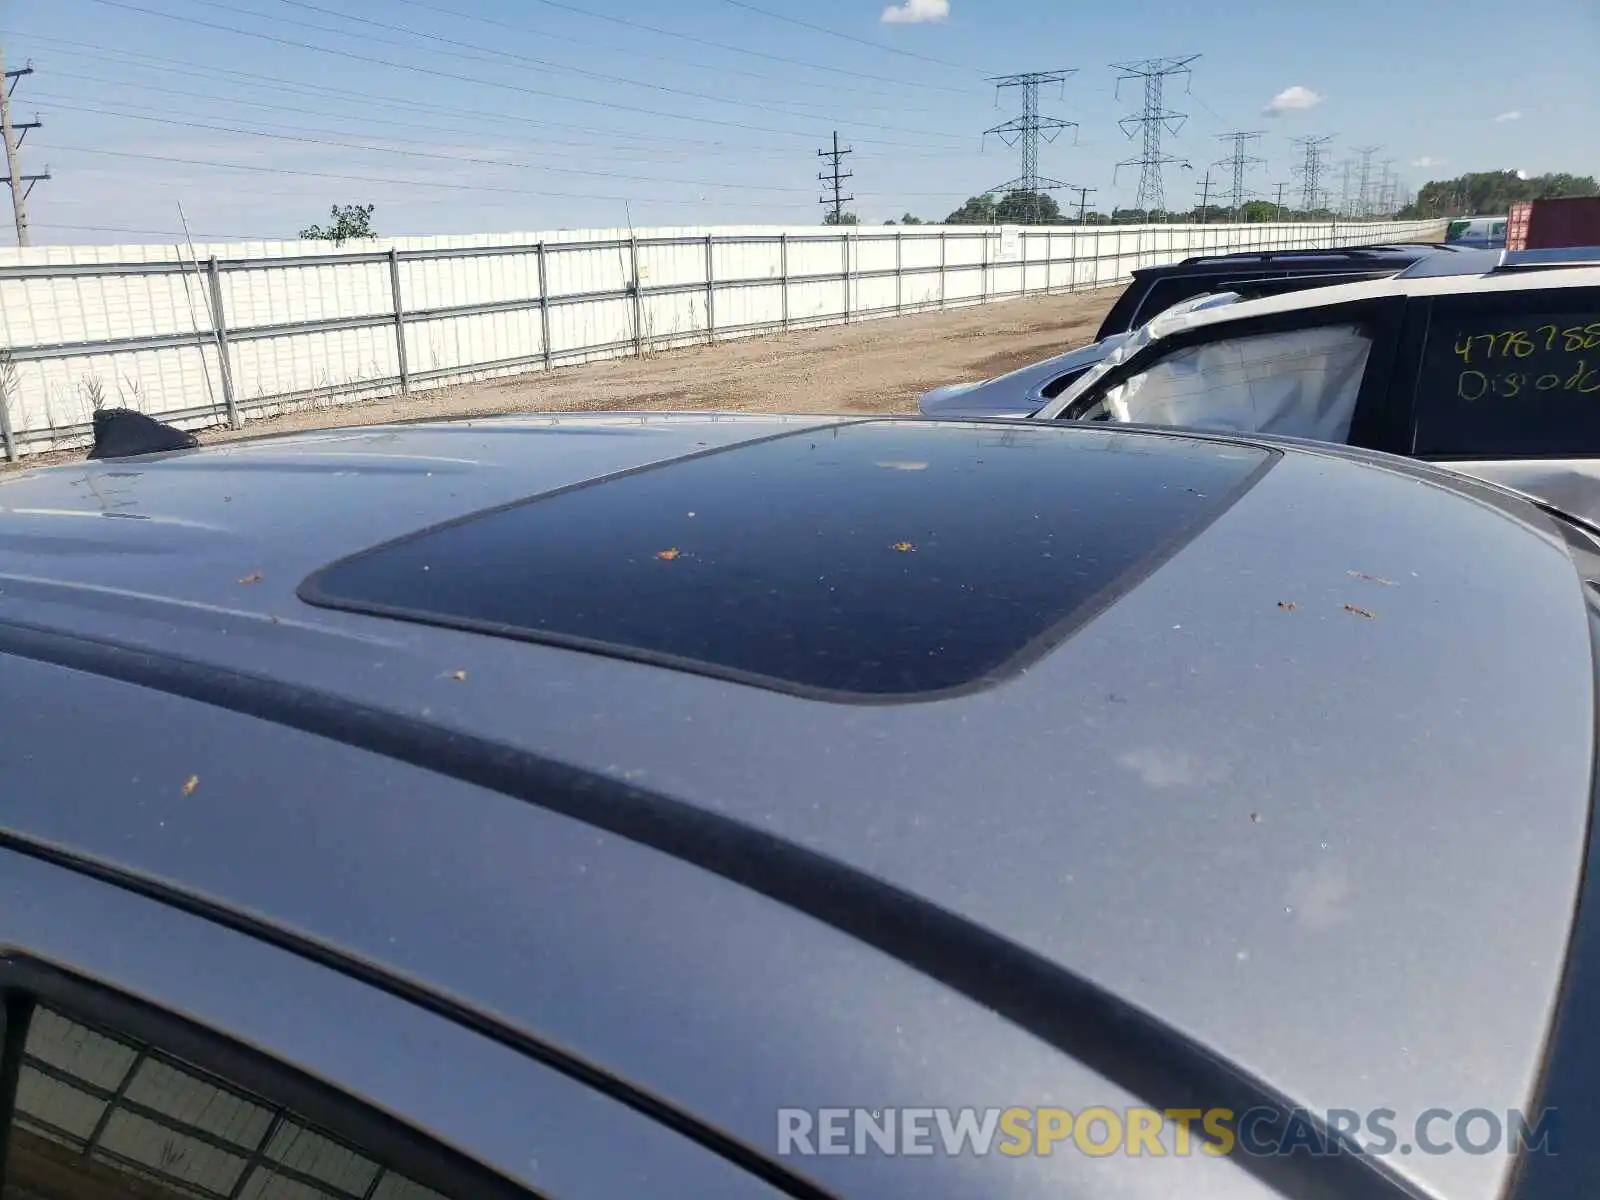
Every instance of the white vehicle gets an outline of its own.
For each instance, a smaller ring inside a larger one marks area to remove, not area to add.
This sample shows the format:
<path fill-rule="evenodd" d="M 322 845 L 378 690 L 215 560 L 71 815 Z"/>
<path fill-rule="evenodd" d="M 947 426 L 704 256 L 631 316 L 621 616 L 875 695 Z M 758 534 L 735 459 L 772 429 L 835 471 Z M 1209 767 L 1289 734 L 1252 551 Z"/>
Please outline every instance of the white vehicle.
<path fill-rule="evenodd" d="M 990 379 L 935 388 L 924 394 L 918 404 L 922 414 L 929 417 L 1014 418 L 1027 417 L 1056 397 L 1115 350 L 1137 336 L 1140 330 L 1130 330 Z M 1204 293 L 1174 305 L 1165 315 L 1215 308 L 1236 302 L 1240 297 L 1235 292 Z"/>
<path fill-rule="evenodd" d="M 1431 460 L 1538 495 L 1592 520 L 1600 517 L 1600 250 L 1581 249 L 1493 254 L 1491 269 L 1463 273 L 1465 258 L 1430 259 L 1395 277 L 1163 316 L 1142 329 L 1035 414 L 1034 420 L 1097 420 L 1310 438 Z"/>

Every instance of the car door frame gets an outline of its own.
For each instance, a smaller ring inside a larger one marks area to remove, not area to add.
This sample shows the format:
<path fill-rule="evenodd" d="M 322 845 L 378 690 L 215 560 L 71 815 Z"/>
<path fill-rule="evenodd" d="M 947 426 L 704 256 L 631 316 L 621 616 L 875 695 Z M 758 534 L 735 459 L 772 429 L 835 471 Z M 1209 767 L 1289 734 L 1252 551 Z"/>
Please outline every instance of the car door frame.
<path fill-rule="evenodd" d="M 1196 326 L 1179 331 L 1153 342 L 1101 376 L 1093 385 L 1052 420 L 1076 420 L 1103 397 L 1107 391 L 1181 349 L 1223 341 L 1340 324 L 1361 324 L 1369 330 L 1372 343 L 1353 415 L 1349 443 L 1369 449 L 1387 449 L 1356 438 L 1379 425 L 1371 413 L 1385 402 L 1405 305 L 1405 297 L 1396 295 L 1299 308 Z"/>
<path fill-rule="evenodd" d="M 1441 454 L 1418 454 L 1417 447 L 1420 437 L 1419 405 L 1424 382 L 1421 376 L 1425 352 L 1435 319 L 1442 307 L 1447 312 L 1459 309 L 1463 315 L 1490 314 L 1503 311 L 1523 313 L 1550 306 L 1586 305 L 1600 314 L 1600 284 L 1578 286 L 1454 292 L 1409 299 L 1391 377 L 1390 393 L 1383 406 L 1388 417 L 1382 438 L 1390 444 L 1373 447 L 1432 462 L 1504 461 L 1593 457 L 1579 452 L 1553 452 L 1537 455 L 1522 453 L 1502 457 L 1484 451 Z M 1600 349 L 1595 354 L 1600 363 Z"/>
<path fill-rule="evenodd" d="M 130 891 L 118 874 L 82 870 L 0 840 L 0 990 L 9 1008 L 19 996 L 61 1006 L 78 1019 L 159 1048 L 303 1118 L 426 1187 L 461 1200 L 559 1200 L 575 1190 L 591 1195 L 613 1194 L 625 1178 L 670 1176 L 692 1194 L 813 1195 L 799 1180 L 763 1179 L 587 1081 L 410 997 L 401 986 L 386 988 L 326 962 L 140 889 Z M 19 1047 L 8 1032 L 0 1062 L 0 1172 L 9 1138 Z M 429 1063 L 426 1074 L 407 1071 L 402 1055 Z M 356 1022 L 362 1036 L 351 1039 L 346 1022 Z"/>

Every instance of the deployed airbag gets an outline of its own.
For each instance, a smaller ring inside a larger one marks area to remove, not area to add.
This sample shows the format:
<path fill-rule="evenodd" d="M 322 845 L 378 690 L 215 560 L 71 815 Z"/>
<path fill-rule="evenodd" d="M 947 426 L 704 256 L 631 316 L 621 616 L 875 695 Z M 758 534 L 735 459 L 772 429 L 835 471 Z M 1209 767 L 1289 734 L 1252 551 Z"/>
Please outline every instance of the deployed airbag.
<path fill-rule="evenodd" d="M 1180 349 L 1106 392 L 1105 405 L 1114 421 L 1284 435 L 1345 443 L 1372 343 L 1361 327 L 1344 325 L 1234 338 Z"/>

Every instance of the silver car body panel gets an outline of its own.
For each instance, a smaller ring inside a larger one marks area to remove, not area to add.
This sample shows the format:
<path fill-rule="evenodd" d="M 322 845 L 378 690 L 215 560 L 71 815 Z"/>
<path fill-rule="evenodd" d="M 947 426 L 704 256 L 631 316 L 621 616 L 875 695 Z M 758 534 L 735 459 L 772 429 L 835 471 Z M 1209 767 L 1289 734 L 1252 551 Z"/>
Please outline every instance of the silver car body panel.
<path fill-rule="evenodd" d="M 1592 459 L 1557 459 L 1449 461 L 1439 465 L 1510 488 L 1600 526 L 1600 461 Z"/>
<path fill-rule="evenodd" d="M 1141 328 L 1113 335 L 1099 341 L 991 379 L 936 388 L 924 393 L 919 402 L 920 414 L 930 417 L 985 419 L 996 417 L 1028 417 L 1051 400 L 1042 391 L 1066 374 L 1093 367 L 1140 334 Z M 1165 311 L 1174 313 L 1203 310 L 1233 303 L 1239 299 L 1235 293 L 1208 293 L 1182 302 Z"/>
<path fill-rule="evenodd" d="M 1041 391 L 1064 375 L 1093 366 L 1133 335 L 1126 332 L 990 379 L 935 388 L 923 394 L 919 402 L 920 414 L 930 417 L 975 417 L 1029 415 L 1048 401 Z"/>
<path fill-rule="evenodd" d="M 657 791 L 860 869 L 1106 987 L 1311 1108 L 1395 1109 L 1399 1128 L 1425 1108 L 1517 1108 L 1531 1099 L 1561 975 L 1583 858 L 1595 725 L 1589 626 L 1582 587 L 1561 538 L 1531 509 L 1520 518 L 1395 461 L 1288 450 L 1252 491 L 1085 628 L 1002 686 L 934 703 L 871 707 L 832 704 L 595 655 L 305 606 L 294 589 L 315 568 L 384 539 L 555 487 L 721 445 L 830 425 L 826 418 L 614 416 L 374 428 L 23 472 L 0 481 L 0 621 L 168 654 L 424 721 Z M 555 1044 L 769 1147 L 775 1105 L 1130 1103 L 1035 1039 L 877 951 L 705 872 L 523 802 L 223 710 L 12 658 L 0 678 L 12 751 L 0 820 L 9 837 L 64 848 L 291 929 Z M 1045 1183 L 1138 1196 L 1259 1187 L 1232 1165 L 1064 1155 L 1012 1161 L 1003 1177 L 1023 1195 Z M 906 1160 L 841 1158 L 798 1164 L 823 1182 L 895 1195 L 1000 1193 L 993 1161 L 959 1166 L 938 1190 Z M 1460 1153 L 1386 1160 L 1419 1187 L 1465 1200 L 1496 1195 L 1510 1160 Z M 99 756 L 38 752 L 98 705 L 119 728 L 115 789 Z M 1063 438 L 1108 432 L 1062 425 Z"/>

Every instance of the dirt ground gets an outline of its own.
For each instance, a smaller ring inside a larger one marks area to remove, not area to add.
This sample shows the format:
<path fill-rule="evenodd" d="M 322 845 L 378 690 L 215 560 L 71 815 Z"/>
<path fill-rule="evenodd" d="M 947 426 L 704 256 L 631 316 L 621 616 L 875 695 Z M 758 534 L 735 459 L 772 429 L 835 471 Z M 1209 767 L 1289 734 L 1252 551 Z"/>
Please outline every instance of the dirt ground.
<path fill-rule="evenodd" d="M 644 359 L 618 359 L 445 387 L 415 394 L 248 421 L 240 432 L 216 429 L 197 432 L 203 445 L 276 433 L 355 425 L 540 411 L 676 409 L 814 413 L 910 413 L 922 391 L 939 385 L 989 377 L 1089 342 L 1120 288 L 1068 295 L 1026 298 L 941 312 L 757 337 L 660 353 Z M 82 459 L 84 450 L 25 456 L 22 467 Z"/>

